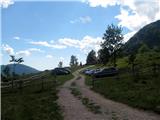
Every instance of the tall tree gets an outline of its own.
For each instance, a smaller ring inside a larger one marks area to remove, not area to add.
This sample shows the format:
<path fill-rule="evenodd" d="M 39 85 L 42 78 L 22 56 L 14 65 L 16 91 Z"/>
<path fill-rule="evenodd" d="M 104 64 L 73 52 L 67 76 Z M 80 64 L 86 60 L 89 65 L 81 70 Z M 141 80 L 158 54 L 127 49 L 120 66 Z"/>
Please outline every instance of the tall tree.
<path fill-rule="evenodd" d="M 22 57 L 20 58 L 15 60 L 15 62 L 17 62 L 19 64 L 25 61 L 23 59 Z"/>
<path fill-rule="evenodd" d="M 116 66 L 116 62 L 117 54 L 122 46 L 123 45 L 122 43 L 123 37 L 122 32 L 122 28 L 114 25 L 112 24 L 110 25 L 108 25 L 107 29 L 104 34 L 103 39 L 104 41 L 101 45 L 102 49 L 106 48 L 108 49 L 110 54 L 113 59 L 113 63 L 115 67 Z"/>
<path fill-rule="evenodd" d="M 77 60 L 76 56 L 72 55 L 70 61 L 70 66 L 73 67 L 78 66 L 78 58 Z"/>
<path fill-rule="evenodd" d="M 63 62 L 61 60 L 58 65 L 58 67 L 62 68 L 63 64 Z"/>
<path fill-rule="evenodd" d="M 99 50 L 98 53 L 98 62 L 103 64 L 106 65 L 109 60 L 110 55 L 109 52 L 108 48 L 105 47 L 105 48 Z"/>
<path fill-rule="evenodd" d="M 93 50 L 91 50 L 88 54 L 86 61 L 86 64 L 90 65 L 95 64 L 97 63 L 96 52 Z"/>

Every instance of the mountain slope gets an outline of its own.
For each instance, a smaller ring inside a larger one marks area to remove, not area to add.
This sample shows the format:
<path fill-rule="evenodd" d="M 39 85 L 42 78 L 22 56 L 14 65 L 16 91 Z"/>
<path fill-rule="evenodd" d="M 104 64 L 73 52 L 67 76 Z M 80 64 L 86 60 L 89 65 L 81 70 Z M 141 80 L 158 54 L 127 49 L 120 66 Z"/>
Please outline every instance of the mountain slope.
<path fill-rule="evenodd" d="M 22 64 L 16 64 L 15 67 L 15 73 L 19 75 L 25 74 L 36 73 L 41 72 L 37 70 L 36 69 L 26 65 Z M 10 68 L 10 75 L 13 71 L 13 67 L 14 65 L 13 64 L 10 64 L 6 65 L 1 65 L 1 70 L 3 73 L 4 68 L 7 66 Z"/>
<path fill-rule="evenodd" d="M 152 23 L 151 23 L 145 26 L 141 29 L 132 37 L 127 41 L 129 42 L 126 42 L 125 47 L 125 52 L 129 54 L 137 51 L 139 47 L 140 47 L 142 43 L 146 44 L 147 46 L 151 48 L 156 47 L 154 46 L 160 47 L 160 20 L 157 21 Z"/>

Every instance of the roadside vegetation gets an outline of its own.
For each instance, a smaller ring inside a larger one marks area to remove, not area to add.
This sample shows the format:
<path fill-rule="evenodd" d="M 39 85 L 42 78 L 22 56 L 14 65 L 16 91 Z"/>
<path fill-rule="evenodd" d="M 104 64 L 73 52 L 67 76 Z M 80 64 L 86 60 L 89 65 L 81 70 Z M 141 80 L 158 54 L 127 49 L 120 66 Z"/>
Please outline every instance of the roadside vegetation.
<path fill-rule="evenodd" d="M 74 77 L 70 74 L 69 75 L 57 76 L 56 81 L 55 78 L 53 75 L 51 75 L 49 71 L 47 71 L 45 77 L 39 78 L 36 80 L 34 80 L 29 83 L 21 88 L 15 87 L 12 89 L 11 87 L 7 88 L 3 88 L 1 91 L 1 110 L 2 108 L 1 115 L 1 119 L 4 120 L 63 120 L 63 117 L 61 113 L 60 107 L 57 103 L 58 96 L 57 95 L 58 90 L 57 89 L 58 86 L 63 84 L 66 80 L 69 80 Z M 42 83 L 43 80 L 43 85 Z"/>
<path fill-rule="evenodd" d="M 108 27 L 103 37 L 104 41 L 105 42 L 101 44 L 101 48 L 99 52 L 98 51 L 98 55 L 96 58 L 96 53 L 92 51 L 88 53 L 87 60 L 87 65 L 96 65 L 91 69 L 95 69 L 99 68 L 100 69 L 105 67 L 109 68 L 110 67 L 114 67 L 118 69 L 119 73 L 119 74 L 111 77 L 107 77 L 95 78 L 94 86 L 93 87 L 92 76 L 86 76 L 86 84 L 92 87 L 93 90 L 103 95 L 107 98 L 127 104 L 134 107 L 150 110 L 160 113 L 160 57 L 160 49 L 157 45 L 151 48 L 144 43 L 141 43 L 134 52 L 127 53 L 124 46 L 121 42 L 122 36 L 121 32 L 121 28 L 116 27 L 112 25 Z"/>
<path fill-rule="evenodd" d="M 160 107 L 159 109 L 160 101 L 160 81 L 160 76 L 154 77 L 149 75 L 144 75 L 140 77 L 137 79 L 133 79 L 131 74 L 124 73 L 120 75 L 119 76 L 118 78 L 116 77 L 98 78 L 95 82 L 93 90 L 103 95 L 107 98 L 124 103 L 129 105 L 135 107 L 146 109 L 153 110 L 157 112 L 160 112 Z M 86 84 L 91 86 L 92 88 L 92 78 L 89 76 L 87 76 L 86 79 Z"/>
<path fill-rule="evenodd" d="M 59 105 L 57 103 L 58 96 L 57 95 L 58 92 L 57 87 L 61 85 L 68 80 L 72 79 L 73 78 L 72 71 L 74 71 L 82 67 L 82 62 L 78 63 L 78 58 L 77 60 L 76 56 L 72 55 L 71 58 L 70 67 L 63 67 L 63 63 L 61 60 L 58 64 L 58 67 L 51 71 L 47 70 L 34 74 L 27 74 L 19 75 L 15 73 L 15 66 L 19 63 L 24 62 L 23 58 L 18 58 L 18 59 L 14 56 L 10 56 L 12 60 L 9 60 L 9 62 L 13 62 L 13 69 L 12 73 L 11 70 L 7 65 L 3 70 L 3 75 L 1 72 L 2 82 L 3 80 L 1 93 L 2 113 L 2 120 L 55 120 L 63 120 L 62 112 Z"/>

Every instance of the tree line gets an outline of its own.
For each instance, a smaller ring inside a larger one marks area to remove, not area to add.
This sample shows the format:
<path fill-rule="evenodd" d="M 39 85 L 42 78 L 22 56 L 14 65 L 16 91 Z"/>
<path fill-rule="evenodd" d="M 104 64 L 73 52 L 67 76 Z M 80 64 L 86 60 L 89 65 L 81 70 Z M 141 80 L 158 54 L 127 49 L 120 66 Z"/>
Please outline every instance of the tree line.
<path fill-rule="evenodd" d="M 95 64 L 99 63 L 97 64 L 102 64 L 106 65 L 110 60 L 112 62 L 114 67 L 118 66 L 116 64 L 117 58 L 123 46 L 123 41 L 122 28 L 114 25 L 112 23 L 110 26 L 109 24 L 104 34 L 103 35 L 102 40 L 103 38 L 103 42 L 101 42 L 100 47 L 101 45 L 101 49 L 98 51 L 97 55 L 98 54 L 96 57 L 96 52 L 93 50 L 91 50 L 88 54 L 86 61 L 87 66 L 88 65 Z"/>
<path fill-rule="evenodd" d="M 78 59 L 75 55 L 71 55 L 70 62 L 69 64 L 71 68 L 76 68 L 74 67 L 82 66 L 82 62 L 78 62 Z M 58 63 L 58 67 L 61 68 L 63 67 L 63 62 L 61 61 Z"/>
<path fill-rule="evenodd" d="M 86 61 L 86 65 L 102 64 L 106 65 L 110 60 L 112 62 L 114 67 L 116 67 L 116 64 L 117 58 L 123 46 L 123 42 L 121 41 L 123 41 L 122 28 L 114 25 L 112 24 L 107 26 L 107 29 L 104 34 L 102 38 L 103 39 L 103 43 L 102 41 L 100 45 L 101 47 L 101 48 L 97 53 L 98 55 L 96 56 L 96 52 L 93 50 L 90 51 L 87 56 Z M 78 60 L 76 56 L 72 55 L 70 61 L 70 67 L 72 68 L 78 66 L 82 66 L 82 62 L 78 63 Z M 59 63 L 60 65 L 60 62 Z"/>

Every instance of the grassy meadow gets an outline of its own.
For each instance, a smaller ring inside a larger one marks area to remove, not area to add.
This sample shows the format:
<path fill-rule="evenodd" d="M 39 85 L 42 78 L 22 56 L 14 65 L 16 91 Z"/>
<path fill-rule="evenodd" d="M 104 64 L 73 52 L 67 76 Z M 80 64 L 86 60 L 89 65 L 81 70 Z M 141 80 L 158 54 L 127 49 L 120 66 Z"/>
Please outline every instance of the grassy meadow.
<path fill-rule="evenodd" d="M 156 73 L 153 72 L 153 68 L 152 63 L 156 62 L 158 65 L 160 62 L 160 54 L 158 53 L 149 52 L 145 53 L 141 53 L 137 54 L 136 61 L 137 64 L 135 68 L 136 74 L 137 75 L 133 76 L 130 65 L 128 65 L 127 57 L 122 58 L 118 59 L 117 64 L 118 69 L 119 67 L 119 75 L 117 76 L 112 77 L 98 78 L 95 82 L 94 88 L 91 88 L 95 91 L 101 94 L 107 98 L 124 103 L 134 107 L 150 110 L 160 113 L 160 68 L 157 68 Z M 86 79 L 85 83 L 90 86 L 92 86 L 92 79 L 90 76 L 86 76 L 85 75 Z M 98 65 L 93 68 L 98 68 L 102 65 Z"/>
<path fill-rule="evenodd" d="M 55 77 L 53 76 L 48 72 L 47 72 L 45 77 L 31 82 L 26 86 L 21 89 L 16 88 L 12 89 L 10 88 L 6 88 L 2 89 L 1 100 L 1 110 L 2 108 L 1 115 L 2 113 L 1 118 L 3 120 L 63 120 L 63 116 L 62 116 L 60 108 L 57 103 L 58 96 L 57 95 L 57 86 L 62 85 L 65 81 L 70 79 L 73 77 L 70 73 L 70 75 L 58 76 L 56 79 L 58 80 L 55 83 Z M 42 84 L 42 80 L 40 79 L 43 79 L 43 87 Z"/>

